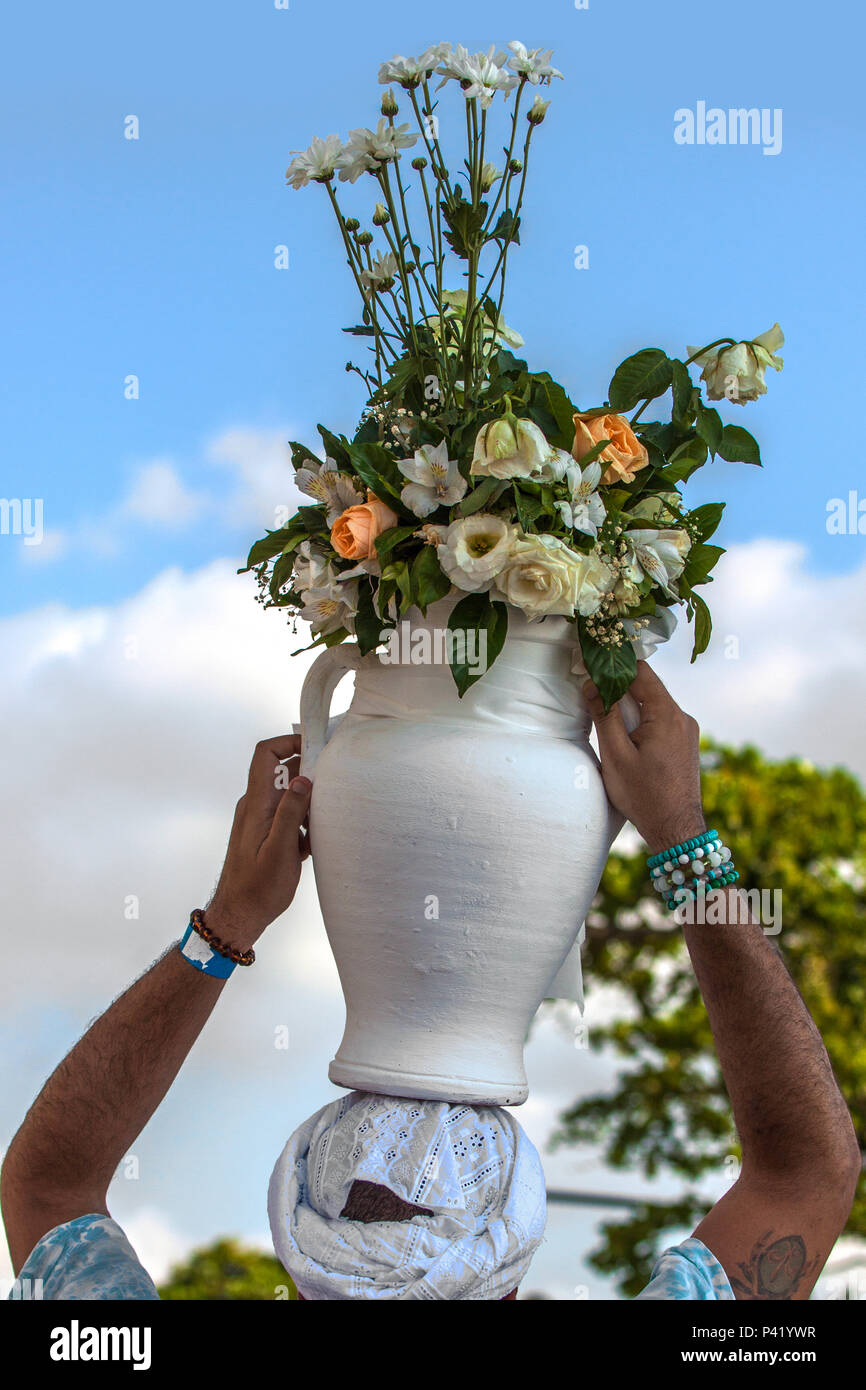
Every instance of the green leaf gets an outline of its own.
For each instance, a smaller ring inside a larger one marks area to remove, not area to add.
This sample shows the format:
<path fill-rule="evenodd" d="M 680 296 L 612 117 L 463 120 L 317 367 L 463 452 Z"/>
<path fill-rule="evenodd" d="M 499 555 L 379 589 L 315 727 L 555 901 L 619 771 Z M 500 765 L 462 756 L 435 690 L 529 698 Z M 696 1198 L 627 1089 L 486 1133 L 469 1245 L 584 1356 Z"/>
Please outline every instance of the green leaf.
<path fill-rule="evenodd" d="M 688 553 L 683 571 L 678 584 L 681 593 L 685 593 L 695 585 L 708 582 L 711 572 L 725 551 L 722 547 L 705 544 L 696 544 L 691 547 Z"/>
<path fill-rule="evenodd" d="M 293 466 L 296 470 L 302 467 L 309 467 L 311 462 L 320 467 L 322 462 L 308 447 L 296 441 L 289 441 L 289 445 Z"/>
<path fill-rule="evenodd" d="M 370 442 L 348 444 L 348 457 L 350 465 L 371 491 L 382 500 L 396 503 L 395 509 L 406 515 L 411 515 L 400 500 L 400 494 L 405 482 L 393 458 L 381 444 Z"/>
<path fill-rule="evenodd" d="M 688 369 L 680 359 L 672 359 L 672 386 L 673 390 L 672 413 L 673 418 L 677 423 L 689 424 L 694 415 L 693 402 L 695 388 Z"/>
<path fill-rule="evenodd" d="M 365 325 L 357 325 L 350 327 L 343 327 L 342 332 L 356 336 L 375 336 L 375 331 L 371 326 Z"/>
<path fill-rule="evenodd" d="M 620 647 L 599 644 L 587 632 L 585 619 L 579 617 L 578 622 L 581 649 L 589 676 L 599 691 L 606 713 L 626 693 L 637 673 L 636 657 L 631 643 L 625 640 Z"/>
<path fill-rule="evenodd" d="M 446 239 L 457 256 L 463 259 L 469 259 L 470 252 L 478 246 L 481 232 L 487 217 L 488 203 L 481 201 L 476 208 L 463 198 L 462 192 L 458 186 L 455 191 L 457 196 L 450 207 L 442 206 L 442 215 L 448 229 L 445 233 Z"/>
<path fill-rule="evenodd" d="M 294 519 L 281 529 L 266 534 L 266 536 L 256 541 L 251 548 L 248 557 L 246 566 L 237 572 L 244 573 L 283 552 L 287 544 L 291 543 L 296 535 L 302 540 L 306 533 L 295 524 Z"/>
<path fill-rule="evenodd" d="M 704 440 L 695 436 L 683 442 L 675 449 L 663 471 L 665 480 L 675 484 L 681 481 L 686 481 L 696 471 L 706 463 L 708 456 L 708 446 Z"/>
<path fill-rule="evenodd" d="M 471 491 L 467 493 L 457 507 L 458 516 L 465 517 L 478 511 L 490 501 L 494 493 L 500 494 L 509 484 L 495 477 L 489 476 L 482 479 L 480 483 Z"/>
<path fill-rule="evenodd" d="M 443 572 L 438 559 L 435 546 L 424 544 L 413 560 L 411 567 L 411 586 L 414 599 L 421 612 L 426 614 L 427 606 L 446 596 L 451 590 L 451 581 Z"/>
<path fill-rule="evenodd" d="M 696 529 L 696 537 L 699 542 L 704 542 L 714 533 L 721 521 L 725 507 L 725 503 L 709 503 L 694 509 L 688 513 L 689 519 Z"/>
<path fill-rule="evenodd" d="M 501 213 L 488 239 L 500 241 L 505 245 L 512 243 L 519 244 L 519 236 L 520 218 L 515 216 L 511 209 L 506 208 Z"/>
<path fill-rule="evenodd" d="M 617 412 L 629 410 L 643 399 L 652 399 L 663 394 L 672 384 L 673 364 L 661 348 L 646 348 L 624 360 L 615 371 L 609 387 L 609 402 L 612 409 Z"/>
<path fill-rule="evenodd" d="M 387 625 L 374 608 L 372 583 L 368 576 L 360 580 L 358 594 L 359 604 L 355 619 L 355 632 L 361 654 L 365 655 L 380 645 L 382 629 Z"/>
<path fill-rule="evenodd" d="M 697 656 L 707 649 L 710 640 L 712 631 L 712 621 L 710 611 L 704 600 L 697 594 L 691 594 L 689 601 L 694 610 L 695 618 L 695 633 L 694 644 L 691 656 L 691 663 L 695 661 Z"/>
<path fill-rule="evenodd" d="M 502 648 L 507 634 L 508 623 L 507 606 L 501 602 L 491 602 L 488 593 L 468 595 L 455 605 L 448 620 L 448 629 L 454 636 L 451 658 L 451 670 L 460 697 L 489 670 Z M 477 634 L 473 651 L 469 634 Z"/>
<path fill-rule="evenodd" d="M 758 443 L 750 433 L 742 427 L 734 425 L 726 425 L 722 431 L 718 452 L 722 458 L 728 461 L 740 461 L 761 466 L 760 449 Z"/>
<path fill-rule="evenodd" d="M 336 436 L 320 423 L 317 428 L 325 447 L 326 454 L 334 460 L 341 471 L 349 471 L 350 461 L 348 440 L 343 436 Z"/>
<path fill-rule="evenodd" d="M 527 533 L 534 529 L 533 525 L 538 516 L 545 512 L 544 502 L 541 496 L 526 492 L 516 484 L 513 487 L 513 494 L 519 522 L 522 530 Z"/>
<path fill-rule="evenodd" d="M 379 559 L 384 562 L 388 556 L 399 544 L 413 536 L 421 522 L 417 525 L 394 527 L 380 533 L 375 539 L 374 543 Z"/>
<path fill-rule="evenodd" d="M 700 404 L 698 411 L 696 430 L 698 435 L 706 444 L 713 457 L 718 453 L 723 434 L 723 425 L 718 411 Z"/>

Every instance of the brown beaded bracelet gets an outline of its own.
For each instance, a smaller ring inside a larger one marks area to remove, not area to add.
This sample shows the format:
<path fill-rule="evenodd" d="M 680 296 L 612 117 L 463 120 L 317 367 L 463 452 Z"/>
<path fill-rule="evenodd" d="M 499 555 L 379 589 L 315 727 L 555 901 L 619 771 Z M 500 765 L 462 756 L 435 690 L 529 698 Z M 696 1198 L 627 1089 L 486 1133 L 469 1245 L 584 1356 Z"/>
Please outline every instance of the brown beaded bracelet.
<path fill-rule="evenodd" d="M 206 924 L 203 909 L 194 909 L 190 916 L 190 926 L 214 951 L 238 965 L 245 966 L 251 965 L 256 961 L 255 953 L 252 947 L 245 951 L 238 951 L 225 944 Z"/>

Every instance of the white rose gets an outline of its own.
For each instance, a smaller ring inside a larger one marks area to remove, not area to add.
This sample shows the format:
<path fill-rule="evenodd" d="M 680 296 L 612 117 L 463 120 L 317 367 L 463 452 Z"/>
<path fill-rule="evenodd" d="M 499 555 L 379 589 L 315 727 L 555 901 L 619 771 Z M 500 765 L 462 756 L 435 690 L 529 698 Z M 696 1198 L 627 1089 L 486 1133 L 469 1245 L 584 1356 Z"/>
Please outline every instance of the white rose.
<path fill-rule="evenodd" d="M 596 551 L 586 555 L 573 551 L 558 538 L 548 535 L 522 536 L 515 540 L 508 562 L 496 579 L 495 588 L 505 601 L 521 609 L 531 621 L 551 614 L 573 617 L 575 610 L 586 616 L 595 611 L 613 582 L 613 573 Z"/>
<path fill-rule="evenodd" d="M 707 383 L 707 395 L 710 400 L 728 400 L 743 405 L 766 393 L 767 389 L 764 378 L 766 366 L 778 371 L 782 370 L 783 359 L 775 355 L 784 342 L 784 336 L 777 322 L 771 329 L 754 339 L 704 353 L 695 359 L 702 368 L 701 378 Z M 693 356 L 697 350 L 689 346 L 689 355 Z"/>
<path fill-rule="evenodd" d="M 502 480 L 538 477 L 556 453 L 546 439 L 542 432 L 531 420 L 505 417 L 482 427 L 477 436 L 470 471 L 473 476 L 492 476 Z"/>
<path fill-rule="evenodd" d="M 501 518 L 481 513 L 454 522 L 449 526 L 444 543 L 437 546 L 437 554 L 442 570 L 457 588 L 469 592 L 487 591 L 507 560 L 516 534 L 516 528 Z"/>

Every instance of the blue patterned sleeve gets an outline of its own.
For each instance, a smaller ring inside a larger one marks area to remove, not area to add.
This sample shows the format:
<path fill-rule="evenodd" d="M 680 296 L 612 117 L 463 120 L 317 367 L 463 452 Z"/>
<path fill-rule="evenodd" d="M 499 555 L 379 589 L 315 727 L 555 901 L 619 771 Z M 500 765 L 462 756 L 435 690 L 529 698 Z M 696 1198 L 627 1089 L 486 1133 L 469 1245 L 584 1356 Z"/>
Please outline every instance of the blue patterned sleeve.
<path fill-rule="evenodd" d="M 159 1300 L 159 1294 L 120 1226 L 107 1215 L 89 1214 L 55 1227 L 41 1238 L 22 1267 L 10 1294 L 11 1299 L 88 1301 L 99 1300 Z"/>
<path fill-rule="evenodd" d="M 735 1297 L 723 1267 L 705 1245 L 698 1239 L 691 1237 L 679 1245 L 665 1250 L 658 1259 L 653 1269 L 650 1283 L 637 1295 L 637 1299 L 656 1300 L 720 1300 L 733 1301 Z"/>

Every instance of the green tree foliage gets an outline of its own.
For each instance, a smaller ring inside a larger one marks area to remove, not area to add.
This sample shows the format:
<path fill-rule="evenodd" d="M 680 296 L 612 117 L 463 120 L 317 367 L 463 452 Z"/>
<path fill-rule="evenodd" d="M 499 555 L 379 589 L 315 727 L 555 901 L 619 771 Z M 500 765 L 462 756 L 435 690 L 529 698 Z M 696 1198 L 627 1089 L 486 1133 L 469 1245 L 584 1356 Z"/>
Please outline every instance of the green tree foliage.
<path fill-rule="evenodd" d="M 274 1256 L 258 1250 L 244 1247 L 235 1239 L 223 1238 L 206 1247 L 192 1252 L 184 1263 L 173 1268 L 166 1283 L 158 1289 L 162 1300 L 254 1300 L 265 1301 L 284 1300 L 297 1301 L 297 1292 L 288 1273 Z"/>
<path fill-rule="evenodd" d="M 615 1021 L 593 1030 L 591 1044 L 623 1059 L 615 1091 L 578 1100 L 562 1117 L 556 1143 L 602 1142 L 608 1163 L 652 1176 L 662 1172 L 686 1179 L 684 1192 L 676 1201 L 647 1203 L 623 1221 L 605 1224 L 603 1242 L 589 1257 L 599 1271 L 619 1274 L 622 1293 L 634 1296 L 647 1281 L 654 1257 L 665 1246 L 665 1233 L 695 1225 L 707 1206 L 694 1192 L 695 1181 L 705 1175 L 722 1177 L 739 1149 L 708 1022 L 679 928 L 670 924 L 649 888 L 644 854 L 611 856 L 589 921 L 585 968 L 591 982 L 616 985 L 625 995 L 625 1006 Z M 733 850 L 742 888 L 781 889 L 782 923 L 776 943 L 824 1039 L 838 1082 L 852 1113 L 861 1148 L 866 1146 L 866 795 L 854 777 L 840 769 L 822 771 L 798 759 L 770 763 L 753 746 L 737 750 L 705 742 L 703 787 L 707 824 L 716 827 Z M 846 1232 L 866 1236 L 866 1192 L 862 1183 Z"/>

